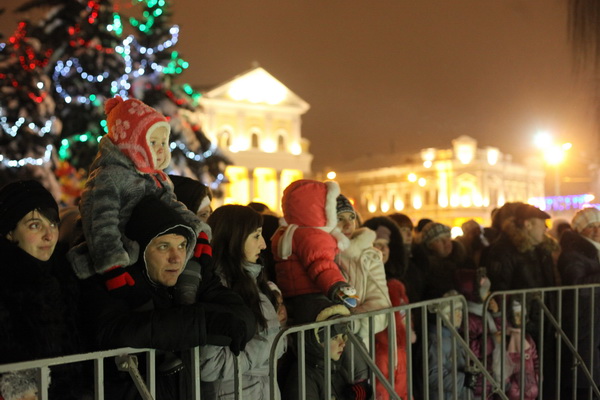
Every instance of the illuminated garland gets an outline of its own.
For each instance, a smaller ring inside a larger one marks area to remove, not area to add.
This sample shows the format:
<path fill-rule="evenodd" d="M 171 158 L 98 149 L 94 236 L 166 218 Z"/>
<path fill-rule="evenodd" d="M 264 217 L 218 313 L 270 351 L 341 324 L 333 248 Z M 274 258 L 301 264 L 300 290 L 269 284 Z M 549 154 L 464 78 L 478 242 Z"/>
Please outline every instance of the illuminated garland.
<path fill-rule="evenodd" d="M 105 71 L 101 74 L 97 75 L 90 74 L 85 71 L 77 58 L 71 58 L 64 62 L 59 60 L 56 65 L 52 77 L 55 87 L 57 93 L 64 99 L 66 103 L 70 103 L 73 101 L 73 97 L 64 89 L 60 82 L 60 77 L 66 77 L 71 71 L 73 68 L 80 75 L 81 79 L 86 80 L 91 83 L 98 83 L 102 82 L 109 77 L 109 73 Z M 127 93 L 130 87 L 130 84 L 127 79 L 127 75 L 124 74 L 116 80 L 111 82 L 111 94 L 114 95 L 118 93 L 122 95 Z M 76 101 L 82 104 L 88 104 L 93 103 L 96 99 L 96 95 L 91 95 L 88 97 L 81 95 L 75 97 Z"/>
<path fill-rule="evenodd" d="M 18 130 L 25 124 L 26 120 L 24 117 L 20 117 L 13 126 L 8 122 L 8 118 L 3 114 L 3 110 L 4 109 L 0 108 L 0 125 L 6 133 L 13 137 L 16 137 Z M 27 126 L 30 130 L 38 135 L 38 136 L 43 137 L 48 133 L 52 131 L 52 127 L 55 121 L 55 117 L 53 117 L 47 121 L 43 127 L 40 127 L 31 121 Z"/>
<path fill-rule="evenodd" d="M 7 159 L 2 155 L 0 153 L 0 163 L 5 166 L 11 168 L 19 168 L 23 167 L 27 165 L 31 165 L 40 166 L 50 161 L 53 147 L 52 145 L 47 145 L 45 151 L 44 156 L 39 158 L 27 157 L 20 160 L 13 160 Z"/>
<path fill-rule="evenodd" d="M 128 36 L 122 43 L 122 46 L 117 46 L 116 50 L 125 60 L 126 67 L 125 71 L 127 74 L 132 73 L 135 79 L 136 78 L 144 75 L 149 63 L 147 59 L 140 60 L 140 68 L 133 72 L 133 60 L 131 56 L 132 47 L 141 54 L 152 55 L 170 48 L 177 44 L 179 33 L 179 27 L 175 25 L 168 30 L 172 37 L 164 41 L 163 43 L 151 48 L 140 45 L 133 35 Z M 154 72 L 161 73 L 166 73 L 165 69 L 171 70 L 174 68 L 170 65 L 176 60 L 174 60 L 179 55 L 176 51 L 171 56 L 172 60 L 168 66 L 164 67 L 154 62 L 150 63 L 150 67 Z M 181 71 L 189 66 L 188 62 L 182 61 Z"/>

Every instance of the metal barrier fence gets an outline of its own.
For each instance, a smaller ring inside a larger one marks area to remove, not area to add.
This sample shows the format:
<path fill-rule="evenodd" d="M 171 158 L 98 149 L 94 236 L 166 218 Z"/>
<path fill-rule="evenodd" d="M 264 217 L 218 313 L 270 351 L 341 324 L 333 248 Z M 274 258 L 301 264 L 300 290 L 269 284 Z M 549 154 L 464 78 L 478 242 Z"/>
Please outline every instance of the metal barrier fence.
<path fill-rule="evenodd" d="M 282 328 L 271 349 L 270 368 L 271 399 L 306 399 L 306 355 L 307 335 L 313 335 L 316 329 L 324 329 L 325 344 L 332 337 L 332 326 L 365 318 L 371 320 L 366 348 L 363 339 L 349 331 L 344 361 L 352 377 L 362 374 L 374 387 L 377 380 L 388 394 L 384 398 L 401 399 L 395 391 L 396 379 L 392 372 L 388 378 L 378 367 L 373 317 L 383 314 L 388 315 L 388 324 L 383 334 L 387 336 L 388 371 L 396 371 L 398 360 L 397 335 L 394 317 L 405 321 L 404 337 L 406 360 L 406 399 L 454 399 L 563 400 L 600 399 L 599 383 L 600 359 L 600 313 L 595 308 L 600 305 L 600 284 L 515 291 L 493 292 L 481 306 L 482 331 L 469 337 L 469 311 L 474 307 L 461 296 L 453 296 L 315 323 Z M 156 350 L 125 348 L 119 349 L 4 365 L 0 365 L 0 373 L 34 368 L 37 372 L 40 400 L 47 400 L 50 369 L 58 365 L 92 361 L 94 366 L 95 399 L 105 399 L 104 380 L 104 360 L 114 357 L 119 369 L 129 372 L 144 400 L 156 398 Z M 285 340 L 288 340 L 288 352 L 296 355 L 299 389 L 296 397 L 279 391 L 282 362 L 275 356 Z M 188 366 L 192 382 L 191 398 L 200 400 L 201 377 L 200 348 L 193 348 Z M 323 346 L 323 398 L 332 398 L 332 362 L 329 347 Z M 243 376 L 236 367 L 236 398 L 242 399 Z M 146 371 L 138 372 L 135 354 L 146 356 Z M 520 331 L 516 325 L 518 321 L 516 303 L 521 305 Z M 494 301 L 498 307 L 498 313 L 491 313 L 488 309 Z M 463 310 L 461 319 L 455 322 L 454 317 L 458 310 Z M 490 344 L 500 349 L 495 353 Z M 485 356 L 480 358 L 473 348 Z"/>

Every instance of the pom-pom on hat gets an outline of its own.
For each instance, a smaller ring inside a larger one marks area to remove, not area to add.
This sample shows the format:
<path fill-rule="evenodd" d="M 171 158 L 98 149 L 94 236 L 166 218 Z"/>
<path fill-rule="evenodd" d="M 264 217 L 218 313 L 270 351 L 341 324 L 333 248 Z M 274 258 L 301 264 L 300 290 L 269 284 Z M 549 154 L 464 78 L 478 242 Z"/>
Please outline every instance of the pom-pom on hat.
<path fill-rule="evenodd" d="M 165 160 L 159 165 L 155 165 L 155 160 L 149 144 L 149 137 L 155 131 L 165 131 L 167 141 L 170 133 L 170 126 L 163 115 L 151 107 L 136 99 L 123 100 L 119 95 L 105 102 L 104 109 L 107 117 L 108 137 L 134 164 L 137 170 L 143 173 L 152 173 L 165 168 L 169 165 L 171 156 L 169 151 L 165 151 Z"/>
<path fill-rule="evenodd" d="M 6 184 L 0 191 L 0 235 L 4 236 L 15 228 L 18 222 L 28 213 L 33 210 L 42 210 L 47 209 L 52 210 L 58 221 L 58 205 L 48 190 L 43 187 L 38 181 L 32 180 L 24 180 Z"/>
<path fill-rule="evenodd" d="M 356 213 L 350 201 L 342 194 L 341 194 L 337 197 L 336 202 L 336 210 L 337 214 L 339 214 L 345 212 L 349 212 L 355 214 L 357 214 Z"/>
<path fill-rule="evenodd" d="M 438 238 L 446 236 L 450 237 L 451 231 L 449 227 L 445 225 L 435 222 L 430 222 L 424 226 L 422 230 L 422 240 L 423 244 L 427 245 Z"/>
<path fill-rule="evenodd" d="M 574 230 L 579 233 L 585 229 L 589 225 L 593 223 L 600 223 L 600 210 L 594 207 L 590 207 L 579 210 L 574 216 L 571 224 Z"/>

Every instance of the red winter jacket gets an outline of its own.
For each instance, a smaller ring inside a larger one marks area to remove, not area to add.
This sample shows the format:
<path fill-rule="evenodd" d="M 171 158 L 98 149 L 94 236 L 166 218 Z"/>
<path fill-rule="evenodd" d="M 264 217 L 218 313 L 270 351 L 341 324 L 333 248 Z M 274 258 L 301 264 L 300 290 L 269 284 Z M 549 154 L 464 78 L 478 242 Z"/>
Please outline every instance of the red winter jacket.
<path fill-rule="evenodd" d="M 328 296 L 333 284 L 346 281 L 334 259 L 339 250 L 348 246 L 349 240 L 337 229 L 336 199 L 340 192 L 338 184 L 332 181 L 324 182 L 309 180 L 300 180 L 292 183 L 284 191 L 282 202 L 283 215 L 288 226 L 282 227 L 272 237 L 272 249 L 276 263 L 275 267 L 277 283 L 284 297 L 291 297 L 304 294 L 322 293 Z"/>

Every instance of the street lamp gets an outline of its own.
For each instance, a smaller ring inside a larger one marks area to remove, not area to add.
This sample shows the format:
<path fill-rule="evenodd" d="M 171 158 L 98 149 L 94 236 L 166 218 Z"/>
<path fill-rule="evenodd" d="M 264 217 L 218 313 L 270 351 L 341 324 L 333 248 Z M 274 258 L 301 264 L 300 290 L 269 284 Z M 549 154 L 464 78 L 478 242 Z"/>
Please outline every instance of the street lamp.
<path fill-rule="evenodd" d="M 554 167 L 554 196 L 560 196 L 560 166 L 564 161 L 566 156 L 566 152 L 571 149 L 572 143 L 554 144 L 551 137 L 546 133 L 540 133 L 535 137 L 536 144 L 542 151 L 546 163 Z"/>

